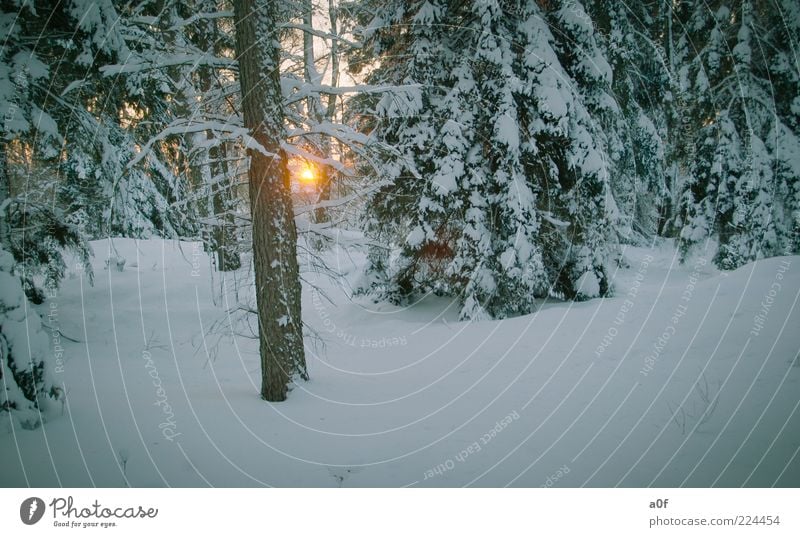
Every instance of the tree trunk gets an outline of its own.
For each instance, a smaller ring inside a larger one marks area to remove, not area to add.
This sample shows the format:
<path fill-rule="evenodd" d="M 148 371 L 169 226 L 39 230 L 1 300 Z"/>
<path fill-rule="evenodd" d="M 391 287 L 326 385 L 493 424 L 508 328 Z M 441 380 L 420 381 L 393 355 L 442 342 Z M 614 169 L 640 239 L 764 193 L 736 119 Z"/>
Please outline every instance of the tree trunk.
<path fill-rule="evenodd" d="M 8 246 L 10 232 L 7 216 L 7 208 L 5 205 L 10 196 L 10 183 L 7 164 L 7 145 L 4 140 L 0 140 L 0 246 Z"/>
<path fill-rule="evenodd" d="M 236 235 L 236 224 L 234 220 L 233 194 L 231 190 L 230 179 L 226 162 L 227 154 L 224 146 L 225 142 L 220 142 L 220 145 L 210 148 L 209 155 L 211 161 L 212 179 L 212 191 L 214 216 L 217 220 L 212 229 L 212 237 L 217 257 L 217 269 L 223 272 L 237 270 L 242 266 L 238 249 L 238 243 Z M 207 133 L 208 138 L 212 137 L 211 133 Z"/>
<path fill-rule="evenodd" d="M 316 69 L 313 35 L 308 29 L 303 32 L 304 62 L 304 77 L 306 84 L 317 85 L 321 84 L 322 78 Z M 320 94 L 312 90 L 307 100 L 308 116 L 314 124 L 320 124 L 325 118 L 323 111 Z M 329 178 L 328 170 L 326 165 L 320 163 L 316 165 L 317 171 L 317 180 L 316 184 L 317 194 L 316 204 L 323 200 L 324 193 L 329 190 L 328 184 Z M 314 154 L 322 159 L 329 157 L 329 145 L 327 136 L 321 134 L 312 138 L 312 146 L 311 150 Z M 310 29 L 314 27 L 313 6 L 312 0 L 303 0 L 303 23 Z M 315 222 L 322 222 L 327 220 L 327 211 L 323 208 L 316 208 L 313 214 Z"/>
<path fill-rule="evenodd" d="M 330 53 L 331 61 L 331 80 L 330 85 L 334 88 L 338 87 L 340 71 L 339 63 L 338 22 L 338 7 L 335 0 L 328 0 L 328 12 L 330 27 L 330 32 L 332 36 Z M 317 203 L 321 204 L 330 200 L 334 171 L 330 166 L 320 166 L 319 190 Z M 329 94 L 324 117 L 327 122 L 332 122 L 335 116 L 337 97 L 334 91 Z M 321 146 L 323 154 L 327 157 L 331 158 L 331 136 L 322 135 Z M 317 223 L 325 222 L 329 220 L 327 208 L 321 207 L 315 210 L 314 219 Z"/>
<path fill-rule="evenodd" d="M 223 272 L 238 270 L 241 266 L 236 234 L 236 224 L 233 213 L 235 202 L 226 160 L 227 154 L 224 140 L 211 145 L 200 154 L 201 177 L 209 183 L 202 186 L 209 189 L 208 215 L 213 222 L 207 236 L 208 250 L 216 255 L 216 270 Z M 204 51 L 213 50 L 215 55 L 222 56 L 220 31 L 218 19 L 205 19 L 198 22 L 199 31 L 194 39 L 198 47 Z M 197 70 L 201 94 L 204 100 L 214 86 L 214 68 L 209 66 L 200 66 Z M 217 6 L 216 0 L 207 0 L 197 5 L 197 9 L 205 13 L 213 13 Z M 213 142 L 215 135 L 209 129 L 206 133 L 206 139 Z"/>
<path fill-rule="evenodd" d="M 286 154 L 279 147 L 285 131 L 279 73 L 279 43 L 276 29 L 278 25 L 276 3 L 268 0 L 234 0 L 237 57 L 239 65 L 244 124 L 260 147 L 250 149 L 249 188 L 253 229 L 253 249 L 262 371 L 262 397 L 269 401 L 283 401 L 286 397 L 289 383 L 294 375 L 307 379 L 302 333 L 299 270 L 296 251 L 297 234 L 294 219 Z"/>

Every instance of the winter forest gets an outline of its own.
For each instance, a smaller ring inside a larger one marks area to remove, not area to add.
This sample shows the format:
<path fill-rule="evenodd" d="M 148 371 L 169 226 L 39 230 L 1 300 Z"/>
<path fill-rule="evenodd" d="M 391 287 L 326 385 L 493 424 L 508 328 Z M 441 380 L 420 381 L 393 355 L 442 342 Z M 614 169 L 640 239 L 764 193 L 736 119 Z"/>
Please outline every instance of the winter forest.
<path fill-rule="evenodd" d="M 795 0 L 286 0 L 2 0 L 0 73 L 0 483 L 4 487 L 288 487 L 800 487 L 800 4 Z"/>

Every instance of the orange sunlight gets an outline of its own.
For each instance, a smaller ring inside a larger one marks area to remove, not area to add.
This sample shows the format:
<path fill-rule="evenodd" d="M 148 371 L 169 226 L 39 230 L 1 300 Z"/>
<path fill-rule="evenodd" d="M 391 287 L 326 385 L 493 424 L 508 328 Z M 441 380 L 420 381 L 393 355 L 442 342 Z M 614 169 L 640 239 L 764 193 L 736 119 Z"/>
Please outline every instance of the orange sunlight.
<path fill-rule="evenodd" d="M 299 177 L 300 182 L 307 185 L 313 185 L 316 181 L 316 176 L 312 167 L 308 165 L 304 165 L 301 170 Z"/>

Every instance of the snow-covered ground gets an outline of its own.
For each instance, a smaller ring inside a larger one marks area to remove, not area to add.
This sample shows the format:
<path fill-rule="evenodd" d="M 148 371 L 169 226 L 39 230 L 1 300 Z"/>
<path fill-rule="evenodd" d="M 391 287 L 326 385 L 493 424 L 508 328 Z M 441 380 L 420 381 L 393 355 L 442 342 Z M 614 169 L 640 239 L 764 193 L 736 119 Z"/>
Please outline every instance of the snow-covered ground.
<path fill-rule="evenodd" d="M 311 380 L 296 386 L 285 403 L 271 404 L 258 399 L 260 376 L 257 342 L 242 335 L 225 337 L 226 307 L 236 303 L 231 280 L 219 301 L 220 284 L 199 244 L 117 239 L 113 243 L 126 262 L 125 271 L 105 270 L 108 242 L 95 242 L 95 286 L 78 270 L 39 308 L 46 322 L 76 342 L 61 340 L 65 357 L 55 376 L 67 393 L 65 406 L 52 409 L 47 424 L 33 432 L 3 424 L 0 433 L 0 482 L 4 486 L 454 486 L 800 486 L 800 312 L 800 257 L 773 258 L 724 274 L 700 258 L 680 267 L 670 244 L 624 250 L 628 266 L 615 273 L 615 297 L 578 303 L 545 302 L 537 313 L 509 320 L 474 323 L 456 321 L 457 305 L 433 296 L 405 309 L 351 298 L 343 287 L 311 271 L 304 276 L 322 288 L 335 304 L 305 286 L 304 319 L 322 340 L 310 339 L 307 351 Z M 364 257 L 335 248 L 327 260 L 353 280 Z"/>

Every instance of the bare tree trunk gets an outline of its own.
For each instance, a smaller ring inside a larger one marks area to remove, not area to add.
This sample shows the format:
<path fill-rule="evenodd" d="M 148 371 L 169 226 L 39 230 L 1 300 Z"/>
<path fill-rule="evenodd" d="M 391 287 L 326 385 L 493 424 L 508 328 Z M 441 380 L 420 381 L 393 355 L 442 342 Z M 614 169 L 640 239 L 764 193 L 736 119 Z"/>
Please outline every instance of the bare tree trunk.
<path fill-rule="evenodd" d="M 308 101 L 308 116 L 316 123 L 331 122 L 335 114 L 336 97 L 333 92 L 329 94 L 327 106 L 323 108 L 321 95 L 316 92 L 311 92 Z M 305 81 L 310 84 L 319 85 L 322 81 L 322 76 L 316 71 L 313 35 L 310 31 L 306 30 L 303 35 L 304 45 L 304 68 Z M 333 172 L 330 166 L 321 163 L 316 166 L 318 171 L 316 203 L 323 203 L 329 200 L 331 195 L 331 183 L 333 176 Z M 331 40 L 331 87 L 337 87 L 339 75 L 338 41 L 334 36 Z M 312 150 L 321 158 L 331 158 L 331 137 L 325 134 L 319 134 L 316 138 L 316 144 Z M 328 12 L 330 24 L 330 33 L 336 37 L 338 24 L 337 15 L 337 9 L 334 0 L 328 0 Z M 309 28 L 313 28 L 313 0 L 303 0 L 303 24 Z M 325 222 L 329 220 L 327 209 L 323 207 L 319 207 L 314 210 L 313 216 L 316 223 Z"/>
<path fill-rule="evenodd" d="M 0 246 L 7 246 L 9 239 L 9 226 L 7 218 L 7 208 L 3 206 L 10 197 L 10 183 L 7 164 L 7 146 L 5 141 L 0 140 L 0 208 L 3 212 L 0 212 Z"/>
<path fill-rule="evenodd" d="M 331 87 L 338 87 L 340 71 L 339 62 L 338 19 L 338 9 L 335 0 L 328 0 L 328 12 L 330 25 L 331 41 Z M 323 166 L 321 172 L 319 187 L 319 193 L 317 203 L 323 203 L 330 200 L 333 176 L 333 172 L 329 166 Z M 336 106 L 336 92 L 330 92 L 324 117 L 327 122 L 332 122 L 335 116 Z M 321 146 L 326 157 L 330 157 L 331 147 L 331 137 L 322 134 Z M 315 221 L 319 223 L 330 219 L 326 208 L 316 208 L 315 213 Z"/>
<path fill-rule="evenodd" d="M 217 267 L 219 271 L 232 271 L 240 268 L 241 264 L 236 233 L 236 224 L 234 220 L 233 194 L 231 188 L 226 159 L 227 152 L 223 141 L 220 145 L 210 148 L 209 155 L 211 161 L 212 179 L 212 189 L 214 216 L 218 220 L 214 225 L 212 233 L 217 256 Z M 212 137 L 211 132 L 206 135 Z"/>
<path fill-rule="evenodd" d="M 233 213 L 234 197 L 231 190 L 227 164 L 225 142 L 221 141 L 217 145 L 213 144 L 200 155 L 201 176 L 211 184 L 202 185 L 209 188 L 208 216 L 213 220 L 208 237 L 209 250 L 216 255 L 216 269 L 222 272 L 237 270 L 241 265 L 236 235 L 236 227 Z M 219 23 L 218 19 L 205 19 L 198 22 L 199 30 L 194 40 L 200 49 L 206 51 L 214 50 L 214 54 L 222 56 Z M 214 67 L 200 66 L 198 70 L 198 77 L 201 94 L 204 99 L 214 85 Z M 202 12 L 213 13 L 217 8 L 217 0 L 206 0 L 195 7 Z M 211 141 L 215 138 L 210 129 L 206 134 L 206 139 Z"/>
<path fill-rule="evenodd" d="M 299 272 L 296 250 L 297 234 L 294 221 L 286 154 L 280 147 L 285 128 L 279 73 L 279 43 L 276 29 L 278 25 L 276 3 L 269 0 L 234 0 L 234 13 L 236 32 L 236 45 L 242 95 L 244 124 L 261 148 L 250 148 L 249 189 L 253 230 L 253 249 L 262 371 L 262 397 L 269 401 L 285 401 L 290 381 L 295 374 L 308 379 L 303 346 Z"/>
<path fill-rule="evenodd" d="M 303 33 L 304 65 L 304 79 L 306 83 L 315 86 L 321 84 L 322 78 L 316 69 L 316 60 L 312 32 L 308 30 L 314 27 L 313 12 L 313 0 L 302 0 L 303 24 L 308 27 Z M 312 122 L 318 124 L 323 120 L 323 111 L 319 93 L 312 91 L 307 100 L 307 113 Z M 317 171 L 317 179 L 316 186 L 318 202 L 324 185 L 328 179 L 328 167 L 321 163 L 316 165 Z M 313 146 L 311 150 L 317 157 L 324 158 L 328 156 L 323 145 L 324 135 L 313 136 Z M 314 214 L 314 220 L 318 222 L 323 221 L 325 213 L 323 209 L 315 209 Z"/>

